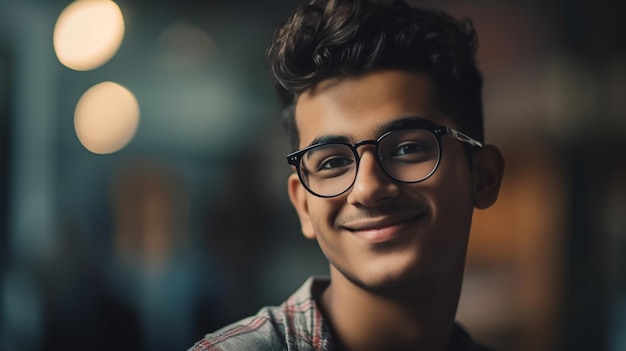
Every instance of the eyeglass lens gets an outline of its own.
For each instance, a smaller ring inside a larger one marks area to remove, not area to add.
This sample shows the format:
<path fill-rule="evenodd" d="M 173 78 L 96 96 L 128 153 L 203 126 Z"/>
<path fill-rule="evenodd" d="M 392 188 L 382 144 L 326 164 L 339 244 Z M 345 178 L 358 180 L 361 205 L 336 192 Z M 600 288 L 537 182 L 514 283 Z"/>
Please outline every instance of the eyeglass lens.
<path fill-rule="evenodd" d="M 423 180 L 431 175 L 437 166 L 440 152 L 438 140 L 432 132 L 422 129 L 409 129 L 391 132 L 378 139 L 376 152 L 379 164 L 388 176 L 398 181 L 411 183 Z M 310 191 L 318 195 L 329 197 L 338 195 L 349 189 L 356 179 L 359 159 L 356 148 L 343 144 L 324 144 L 313 148 L 303 155 L 300 165 L 300 176 L 303 183 Z"/>

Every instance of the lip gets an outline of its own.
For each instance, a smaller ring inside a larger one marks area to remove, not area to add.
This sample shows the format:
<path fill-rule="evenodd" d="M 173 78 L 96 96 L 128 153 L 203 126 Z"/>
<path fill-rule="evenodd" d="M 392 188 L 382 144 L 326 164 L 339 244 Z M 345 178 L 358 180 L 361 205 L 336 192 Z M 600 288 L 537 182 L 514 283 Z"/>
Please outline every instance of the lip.
<path fill-rule="evenodd" d="M 416 215 L 398 218 L 386 218 L 366 220 L 355 223 L 350 223 L 343 226 L 348 231 L 367 242 L 373 244 L 389 242 L 401 237 L 405 229 L 420 219 L 424 217 L 424 213 Z"/>

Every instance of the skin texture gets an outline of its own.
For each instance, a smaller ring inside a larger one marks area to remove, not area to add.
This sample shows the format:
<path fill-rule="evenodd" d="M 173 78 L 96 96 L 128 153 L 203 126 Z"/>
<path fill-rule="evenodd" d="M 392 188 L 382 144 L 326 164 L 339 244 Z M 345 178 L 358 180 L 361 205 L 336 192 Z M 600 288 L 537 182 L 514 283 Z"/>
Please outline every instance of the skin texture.
<path fill-rule="evenodd" d="M 373 145 L 359 147 L 361 159 L 356 180 L 352 188 L 344 194 L 333 198 L 319 198 L 306 191 L 295 173 L 288 180 L 289 195 L 300 220 L 303 234 L 308 238 L 316 240 L 330 263 L 331 285 L 324 293 L 320 303 L 335 333 L 339 348 L 358 350 L 414 349 L 418 346 L 433 350 L 445 350 L 449 342 L 458 300 L 473 209 L 488 207 L 496 200 L 504 166 L 502 158 L 496 147 L 488 146 L 480 150 L 468 161 L 461 142 L 445 136 L 442 140 L 442 158 L 436 173 L 423 182 L 411 184 L 399 183 L 387 177 L 376 163 Z M 371 72 L 357 77 L 325 80 L 300 95 L 297 101 L 295 113 L 301 148 L 306 147 L 317 138 L 328 136 L 344 136 L 352 143 L 380 137 L 386 124 L 404 117 L 419 116 L 438 124 L 457 129 L 457 125 L 438 108 L 431 80 L 426 74 L 397 70 Z"/>

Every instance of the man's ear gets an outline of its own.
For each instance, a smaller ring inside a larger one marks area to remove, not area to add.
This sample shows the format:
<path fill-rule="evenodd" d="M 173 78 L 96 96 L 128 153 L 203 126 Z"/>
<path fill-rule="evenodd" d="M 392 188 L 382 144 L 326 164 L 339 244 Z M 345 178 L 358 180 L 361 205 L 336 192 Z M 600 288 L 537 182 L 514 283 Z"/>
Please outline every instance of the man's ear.
<path fill-rule="evenodd" d="M 293 172 L 288 179 L 288 192 L 290 200 L 298 215 L 301 225 L 301 229 L 304 236 L 309 239 L 315 239 L 316 237 L 310 217 L 309 212 L 307 198 L 307 191 L 301 183 L 297 174 Z"/>
<path fill-rule="evenodd" d="M 473 157 L 474 189 L 474 206 L 479 209 L 484 209 L 490 207 L 497 199 L 505 167 L 505 162 L 499 149 L 491 144 L 486 146 L 474 152 Z"/>

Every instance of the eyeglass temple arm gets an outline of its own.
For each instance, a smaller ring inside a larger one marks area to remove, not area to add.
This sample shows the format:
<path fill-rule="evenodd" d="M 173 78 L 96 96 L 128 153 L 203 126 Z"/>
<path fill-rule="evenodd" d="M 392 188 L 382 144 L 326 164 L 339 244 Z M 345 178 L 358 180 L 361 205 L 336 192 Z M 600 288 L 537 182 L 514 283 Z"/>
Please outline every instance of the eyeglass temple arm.
<path fill-rule="evenodd" d="M 451 128 L 447 128 L 447 134 L 463 142 L 465 142 L 475 147 L 483 148 L 483 144 L 480 142 L 472 138 L 465 134 L 455 130 Z"/>

